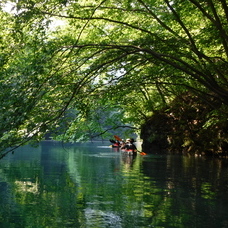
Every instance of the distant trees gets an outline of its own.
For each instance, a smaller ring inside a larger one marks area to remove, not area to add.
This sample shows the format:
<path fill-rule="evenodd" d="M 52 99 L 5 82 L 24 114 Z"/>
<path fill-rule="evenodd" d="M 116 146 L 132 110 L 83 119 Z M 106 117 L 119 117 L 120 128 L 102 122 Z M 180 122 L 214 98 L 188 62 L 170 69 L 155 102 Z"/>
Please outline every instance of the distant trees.
<path fill-rule="evenodd" d="M 167 106 L 174 98 L 184 92 L 189 91 L 213 106 L 212 100 L 216 100 L 219 105 L 213 108 L 223 117 L 227 116 L 228 94 L 227 62 L 228 50 L 228 37 L 227 30 L 228 8 L 225 0 L 216 1 L 212 0 L 199 1 L 191 0 L 182 1 L 154 0 L 92 1 L 59 1 L 55 0 L 43 2 L 38 0 L 30 1 L 20 0 L 15 6 L 13 13 L 0 12 L 2 17 L 1 23 L 1 89 L 0 94 L 1 104 L 0 138 L 2 149 L 13 145 L 17 145 L 31 138 L 41 139 L 44 134 L 60 125 L 66 110 L 76 110 L 77 114 L 68 124 L 74 127 L 74 131 L 69 132 L 73 139 L 76 130 L 80 129 L 81 119 L 90 119 L 94 122 L 93 111 L 102 106 L 111 111 L 121 110 L 118 117 L 123 123 L 130 123 L 139 128 L 155 111 Z M 61 26 L 53 26 L 61 19 Z"/>

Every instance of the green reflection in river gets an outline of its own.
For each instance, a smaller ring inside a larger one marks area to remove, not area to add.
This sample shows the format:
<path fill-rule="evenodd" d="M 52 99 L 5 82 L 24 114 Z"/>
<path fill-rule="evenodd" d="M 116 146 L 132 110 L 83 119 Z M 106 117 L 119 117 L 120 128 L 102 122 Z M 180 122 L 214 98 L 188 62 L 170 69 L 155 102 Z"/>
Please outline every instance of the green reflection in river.
<path fill-rule="evenodd" d="M 2 206 L 0 210 L 0 227 L 89 227 L 201 227 L 225 227 L 228 222 L 226 214 L 228 200 L 224 197 L 227 190 L 227 173 L 217 161 L 206 161 L 199 158 L 189 158 L 181 156 L 164 156 L 154 155 L 146 157 L 138 156 L 134 158 L 124 155 L 107 147 L 100 147 L 95 144 L 68 146 L 64 148 L 59 144 L 43 142 L 39 148 L 25 147 L 13 155 L 3 159 L 0 164 L 0 202 Z"/>

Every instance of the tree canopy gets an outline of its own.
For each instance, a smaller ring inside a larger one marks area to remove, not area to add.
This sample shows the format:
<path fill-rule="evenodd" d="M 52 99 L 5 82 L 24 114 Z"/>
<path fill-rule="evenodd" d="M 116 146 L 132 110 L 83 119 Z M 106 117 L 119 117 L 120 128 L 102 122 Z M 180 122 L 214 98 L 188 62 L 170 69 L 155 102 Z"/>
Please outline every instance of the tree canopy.
<path fill-rule="evenodd" d="M 58 129 L 65 135 L 68 140 L 76 140 L 89 132 L 93 135 L 108 131 L 103 126 L 111 126 L 115 128 L 119 125 L 132 126 L 139 129 L 147 117 L 155 111 L 164 107 L 183 92 L 189 91 L 215 107 L 220 114 L 227 117 L 228 94 L 228 60 L 228 5 L 226 0 L 206 0 L 202 1 L 192 0 L 181 1 L 157 0 L 107 0 L 99 1 L 89 0 L 83 1 L 51 0 L 45 1 L 35 0 L 31 1 L 22 0 L 18 1 L 2 1 L 0 14 L 2 19 L 0 23 L 1 55 L 0 53 L 1 75 L 0 94 L 1 104 L 0 138 L 2 150 L 8 147 L 18 145 L 32 139 L 42 139 L 45 133 Z M 12 6 L 12 12 L 6 12 L 5 6 Z"/>

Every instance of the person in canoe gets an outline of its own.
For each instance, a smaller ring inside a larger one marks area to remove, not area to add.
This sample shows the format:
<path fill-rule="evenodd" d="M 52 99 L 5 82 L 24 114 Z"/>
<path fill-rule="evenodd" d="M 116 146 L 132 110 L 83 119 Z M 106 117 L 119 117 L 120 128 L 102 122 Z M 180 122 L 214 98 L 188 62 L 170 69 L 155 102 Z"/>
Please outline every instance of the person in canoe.
<path fill-rule="evenodd" d="M 127 143 L 125 143 L 121 146 L 121 150 L 123 150 L 129 154 L 136 155 L 137 155 L 137 149 L 135 145 L 134 144 L 134 140 L 132 137 L 131 139 L 127 139 L 126 142 Z"/>
<path fill-rule="evenodd" d="M 119 148 L 121 145 L 119 141 L 117 139 L 116 141 L 111 139 L 109 141 L 113 144 L 111 146 L 114 148 Z"/>

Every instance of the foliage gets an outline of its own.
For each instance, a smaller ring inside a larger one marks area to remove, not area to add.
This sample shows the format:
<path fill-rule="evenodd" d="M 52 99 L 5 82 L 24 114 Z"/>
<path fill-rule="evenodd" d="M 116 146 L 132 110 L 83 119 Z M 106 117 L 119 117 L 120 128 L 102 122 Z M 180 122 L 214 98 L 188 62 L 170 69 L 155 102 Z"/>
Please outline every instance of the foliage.
<path fill-rule="evenodd" d="M 227 119 L 222 114 L 225 110 L 227 113 L 227 107 L 218 105 L 217 101 L 212 98 L 207 98 L 210 99 L 210 106 L 208 103 L 189 93 L 185 93 L 175 98 L 167 107 L 162 110 L 160 110 L 147 120 L 142 129 L 142 137 L 146 139 L 143 145 L 143 149 L 147 150 L 155 144 L 161 150 L 168 150 L 172 152 L 205 155 L 226 155 L 228 151 L 227 133 L 228 125 Z M 213 107 L 217 107 L 217 109 L 212 108 L 211 103 Z"/>
<path fill-rule="evenodd" d="M 228 8 L 225 0 L 218 1 L 212 0 L 207 0 L 200 2 L 193 0 L 181 1 L 155 0 L 93 1 L 65 1 L 49 0 L 44 2 L 39 0 L 29 1 L 10 1 L 15 7 L 11 13 L 7 13 L 2 9 L 6 1 L 1 2 L 1 56 L 1 90 L 0 94 L 1 104 L 0 138 L 2 149 L 23 143 L 31 139 L 40 140 L 48 132 L 58 129 L 65 129 L 68 139 L 73 140 L 83 138 L 84 126 L 88 127 L 91 134 L 108 130 L 99 127 L 100 118 L 96 118 L 104 105 L 110 114 L 103 122 L 116 128 L 121 125 L 139 128 L 144 121 L 157 110 L 163 108 L 177 96 L 186 91 L 190 91 L 198 97 L 210 102 L 209 95 L 224 107 L 228 105 L 227 57 L 228 53 L 228 37 L 227 30 Z M 62 128 L 68 110 L 74 110 L 75 117 L 68 120 L 66 126 Z M 110 119 L 120 107 L 120 112 L 118 118 L 120 122 Z M 221 114 L 226 120 L 227 112 Z M 54 24 L 60 21 L 62 25 L 56 26 Z"/>

